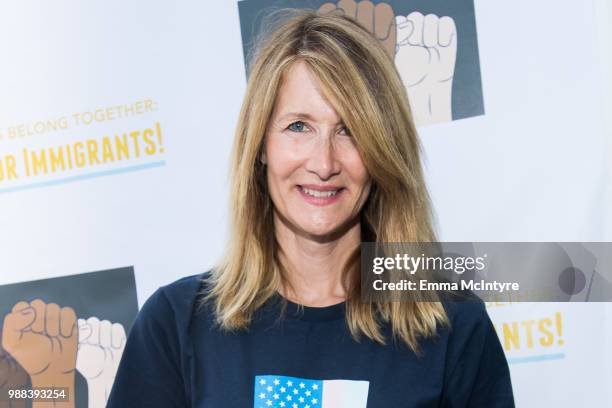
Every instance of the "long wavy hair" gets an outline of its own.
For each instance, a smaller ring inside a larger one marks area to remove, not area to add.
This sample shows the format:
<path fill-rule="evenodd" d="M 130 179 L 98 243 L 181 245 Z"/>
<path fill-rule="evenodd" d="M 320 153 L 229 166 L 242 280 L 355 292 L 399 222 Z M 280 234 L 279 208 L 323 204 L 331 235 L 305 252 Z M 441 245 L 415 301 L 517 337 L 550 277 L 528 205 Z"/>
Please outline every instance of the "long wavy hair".
<path fill-rule="evenodd" d="M 265 165 L 260 162 L 266 131 L 283 78 L 289 67 L 298 60 L 304 61 L 320 83 L 322 91 L 352 134 L 372 182 L 370 193 L 360 213 L 362 240 L 374 242 L 430 242 L 435 240 L 430 202 L 421 168 L 420 146 L 406 91 L 392 59 L 379 42 L 362 26 L 350 18 L 339 15 L 322 15 L 306 10 L 292 10 L 289 17 L 283 16 L 281 24 L 261 40 L 252 57 L 247 88 L 238 119 L 230 165 L 231 195 L 231 226 L 227 248 L 218 266 L 212 270 L 207 279 L 207 291 L 203 301 L 213 301 L 217 321 L 222 328 L 232 330 L 247 328 L 256 310 L 277 293 L 286 281 L 284 269 L 279 260 L 279 246 L 275 238 L 273 222 L 274 210 L 267 188 Z M 359 246 L 343 267 L 344 286 L 347 291 L 346 322 L 351 333 L 357 342 L 362 334 L 383 345 L 387 341 L 382 331 L 383 325 L 390 324 L 394 338 L 403 340 L 413 351 L 418 352 L 418 339 L 435 336 L 439 324 L 448 324 L 448 318 L 438 296 L 431 292 L 419 293 L 409 302 L 360 302 Z"/>

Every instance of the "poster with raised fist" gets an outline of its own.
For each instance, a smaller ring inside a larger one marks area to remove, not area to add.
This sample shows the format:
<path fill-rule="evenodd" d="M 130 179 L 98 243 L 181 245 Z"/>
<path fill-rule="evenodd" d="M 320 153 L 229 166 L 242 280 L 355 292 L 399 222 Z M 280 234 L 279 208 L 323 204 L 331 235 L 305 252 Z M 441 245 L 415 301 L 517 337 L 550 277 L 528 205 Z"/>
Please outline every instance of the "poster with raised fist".
<path fill-rule="evenodd" d="M 417 127 L 477 116 L 485 114 L 481 79 L 475 16 L 473 0 L 460 0 L 451 2 L 439 0 L 387 0 L 383 1 L 355 0 L 324 1 L 314 0 L 287 0 L 283 1 L 261 0 L 246 0 L 238 3 L 239 9 L 244 58 L 247 62 L 255 40 L 270 25 L 268 20 L 275 10 L 286 8 L 310 8 L 322 14 L 333 13 L 345 15 L 356 20 L 373 34 L 381 43 L 393 59 L 407 91 Z"/>
<path fill-rule="evenodd" d="M 9 390 L 50 389 L 61 389 L 66 391 L 60 406 L 68 408 L 76 407 L 103 408 L 106 404 L 126 341 L 127 335 L 138 309 L 133 267 L 121 268 L 6 285 L 0 286 L 0 407 L 24 407 L 42 408 L 53 402 L 26 398 L 9 397 Z"/>

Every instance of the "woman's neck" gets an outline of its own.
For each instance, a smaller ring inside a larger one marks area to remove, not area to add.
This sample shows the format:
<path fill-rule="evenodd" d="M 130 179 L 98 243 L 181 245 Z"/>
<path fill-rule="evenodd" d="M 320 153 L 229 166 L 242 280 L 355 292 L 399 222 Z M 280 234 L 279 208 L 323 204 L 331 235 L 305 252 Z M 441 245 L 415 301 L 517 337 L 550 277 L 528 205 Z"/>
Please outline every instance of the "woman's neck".
<path fill-rule="evenodd" d="M 276 239 L 280 247 L 279 258 L 286 270 L 288 285 L 280 290 L 281 294 L 287 299 L 307 306 L 322 307 L 340 303 L 346 299 L 346 293 L 342 281 L 343 268 L 348 258 L 361 243 L 361 227 L 358 220 L 351 225 L 341 234 L 329 240 L 321 240 L 296 231 L 287 226 L 284 222 L 275 217 L 275 229 Z"/>

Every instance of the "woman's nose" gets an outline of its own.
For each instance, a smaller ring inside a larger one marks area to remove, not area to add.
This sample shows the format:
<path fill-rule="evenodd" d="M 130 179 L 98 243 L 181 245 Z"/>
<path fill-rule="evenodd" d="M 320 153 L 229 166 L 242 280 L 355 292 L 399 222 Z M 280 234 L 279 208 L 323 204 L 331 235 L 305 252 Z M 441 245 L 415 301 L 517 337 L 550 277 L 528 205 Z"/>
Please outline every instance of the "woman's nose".
<path fill-rule="evenodd" d="M 321 180 L 326 180 L 339 173 L 340 169 L 340 163 L 337 156 L 337 152 L 333 140 L 333 136 L 322 136 L 315 142 L 310 151 L 306 163 L 306 169 L 310 172 L 317 174 Z"/>

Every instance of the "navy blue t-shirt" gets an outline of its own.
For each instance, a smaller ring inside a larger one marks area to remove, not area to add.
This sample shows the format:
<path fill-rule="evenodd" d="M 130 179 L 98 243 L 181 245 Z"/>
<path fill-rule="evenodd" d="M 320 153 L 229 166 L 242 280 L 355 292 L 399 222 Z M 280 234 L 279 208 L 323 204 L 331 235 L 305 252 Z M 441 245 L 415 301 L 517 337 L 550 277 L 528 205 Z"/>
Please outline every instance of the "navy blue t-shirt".
<path fill-rule="evenodd" d="M 383 346 L 363 336 L 358 343 L 351 336 L 345 321 L 345 303 L 320 308 L 304 307 L 302 312 L 295 303 L 288 301 L 283 319 L 278 320 L 282 297 L 276 294 L 256 314 L 248 331 L 226 332 L 215 326 L 211 306 L 198 307 L 203 274 L 184 278 L 159 289 L 145 302 L 130 332 L 108 403 L 109 408 L 141 407 L 178 408 L 367 408 L 442 407 L 514 407 L 513 396 L 508 366 L 500 343 L 483 303 L 479 301 L 465 301 L 445 303 L 452 329 L 440 328 L 436 338 L 419 341 L 422 353 L 419 357 L 403 343 L 390 341 Z M 383 333 L 390 339 L 390 328 L 385 326 Z"/>

